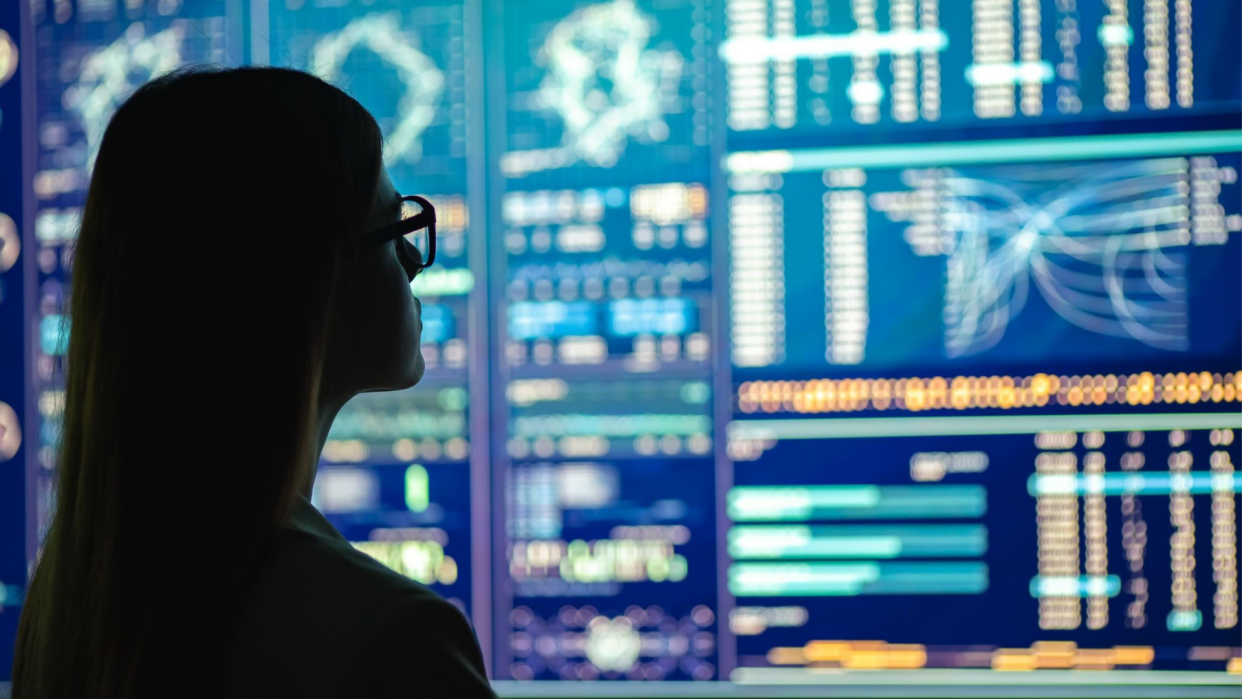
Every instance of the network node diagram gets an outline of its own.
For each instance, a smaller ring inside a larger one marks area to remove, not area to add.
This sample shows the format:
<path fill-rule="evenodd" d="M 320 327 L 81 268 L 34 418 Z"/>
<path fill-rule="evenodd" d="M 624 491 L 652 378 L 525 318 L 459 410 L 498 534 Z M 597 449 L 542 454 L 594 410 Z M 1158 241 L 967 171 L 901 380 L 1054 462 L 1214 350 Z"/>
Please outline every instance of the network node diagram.
<path fill-rule="evenodd" d="M 1185 260 L 1174 248 L 1189 246 L 1187 163 L 1182 157 L 1053 167 L 1009 167 L 1001 177 L 978 177 L 964 171 L 946 170 L 941 180 L 943 226 L 950 235 L 945 297 L 946 352 L 950 358 L 977 354 L 995 346 L 1035 291 L 1062 320 L 1095 334 L 1131 339 L 1161 350 L 1182 351 L 1188 348 L 1187 280 Z"/>
<path fill-rule="evenodd" d="M 369 49 L 387 65 L 396 70 L 399 78 L 405 89 L 397 104 L 398 117 L 395 125 L 386 137 L 386 161 L 417 162 L 422 156 L 422 137 L 434 119 L 445 89 L 445 76 L 433 60 L 420 50 L 412 38 L 400 30 L 400 22 L 398 13 L 375 13 L 354 19 L 341 30 L 324 35 L 313 46 L 309 60 L 310 71 L 328 81 L 348 87 L 348 76 L 343 76 L 341 72 L 350 54 L 359 48 Z"/>
<path fill-rule="evenodd" d="M 86 138 L 88 151 L 87 168 L 92 167 L 104 132 L 114 111 L 137 87 L 181 65 L 184 30 L 179 23 L 149 36 L 142 22 L 135 22 L 117 39 L 109 45 L 88 55 L 82 60 L 80 76 L 76 84 L 65 92 L 64 99 L 66 107 L 78 115 Z"/>

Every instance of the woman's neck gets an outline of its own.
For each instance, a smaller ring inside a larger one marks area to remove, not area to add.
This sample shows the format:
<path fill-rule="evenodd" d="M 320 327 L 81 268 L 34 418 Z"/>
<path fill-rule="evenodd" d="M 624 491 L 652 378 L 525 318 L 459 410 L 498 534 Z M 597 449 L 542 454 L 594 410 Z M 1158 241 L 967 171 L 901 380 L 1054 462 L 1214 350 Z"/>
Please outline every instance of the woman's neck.
<path fill-rule="evenodd" d="M 310 479 L 304 485 L 302 494 L 309 500 L 317 473 L 318 465 L 332 425 L 341 408 L 350 399 L 346 398 L 329 398 L 321 396 L 316 413 L 317 445 L 313 454 L 314 462 L 310 466 Z"/>

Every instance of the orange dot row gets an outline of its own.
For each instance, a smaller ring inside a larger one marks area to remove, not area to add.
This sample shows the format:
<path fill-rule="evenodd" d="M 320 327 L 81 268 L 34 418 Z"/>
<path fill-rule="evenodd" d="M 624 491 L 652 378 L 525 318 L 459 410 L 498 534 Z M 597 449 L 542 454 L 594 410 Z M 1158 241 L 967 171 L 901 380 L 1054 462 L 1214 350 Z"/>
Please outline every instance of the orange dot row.
<path fill-rule="evenodd" d="M 936 409 L 1019 408 L 1048 406 L 1185 404 L 1236 402 L 1242 395 L 1242 372 L 1224 374 L 1204 372 L 1154 374 L 1144 372 L 1139 374 L 1066 376 L 1040 373 L 1030 376 L 975 376 L 881 379 L 818 379 L 803 381 L 749 381 L 740 385 L 737 392 L 737 409 L 745 413 L 784 413 L 813 414 L 895 409 L 914 412 Z"/>

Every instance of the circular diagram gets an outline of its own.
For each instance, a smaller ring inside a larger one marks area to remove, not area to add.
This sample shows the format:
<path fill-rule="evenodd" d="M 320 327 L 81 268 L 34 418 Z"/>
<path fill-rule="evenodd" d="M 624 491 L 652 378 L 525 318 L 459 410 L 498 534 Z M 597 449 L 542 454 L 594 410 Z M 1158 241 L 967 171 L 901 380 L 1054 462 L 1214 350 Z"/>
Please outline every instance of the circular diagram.
<path fill-rule="evenodd" d="M 8 404 L 0 402 L 0 463 L 7 461 L 15 455 L 21 444 L 21 432 L 16 413 Z"/>
<path fill-rule="evenodd" d="M 9 34 L 3 30 L 0 30 L 0 86 L 6 84 L 16 73 L 18 62 L 18 49 L 16 45 Z"/>
<path fill-rule="evenodd" d="M 630 668 L 640 655 L 641 639 L 629 618 L 622 616 L 611 620 L 602 616 L 590 621 L 585 650 L 588 659 L 598 668 L 605 671 L 623 671 Z"/>
<path fill-rule="evenodd" d="M 0 273 L 6 272 L 14 266 L 20 253 L 21 242 L 16 225 L 12 218 L 0 212 Z"/>

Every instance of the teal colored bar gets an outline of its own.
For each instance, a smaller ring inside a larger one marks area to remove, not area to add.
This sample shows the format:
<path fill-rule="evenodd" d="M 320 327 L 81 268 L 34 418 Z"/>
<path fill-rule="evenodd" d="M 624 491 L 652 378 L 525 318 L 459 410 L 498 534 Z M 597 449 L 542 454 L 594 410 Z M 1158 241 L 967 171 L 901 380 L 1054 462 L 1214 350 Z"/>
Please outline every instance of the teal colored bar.
<path fill-rule="evenodd" d="M 675 435 L 684 436 L 711 433 L 712 422 L 709 416 L 690 414 L 635 414 L 613 415 L 587 414 L 556 414 L 519 417 L 513 420 L 512 433 L 516 436 L 525 438 L 579 436 L 630 437 L 644 435 Z"/>
<path fill-rule="evenodd" d="M 425 512 L 430 505 L 429 494 L 429 476 L 425 467 L 419 464 L 413 464 L 407 467 L 405 474 L 405 501 L 408 509 L 413 512 Z"/>
<path fill-rule="evenodd" d="M 1108 158 L 1130 158 L 1164 156 L 1181 156 L 1242 150 L 1242 132 L 1234 130 L 1126 135 L 1110 135 L 976 141 L 888 146 L 737 152 L 725 157 L 726 172 L 807 172 L 841 168 L 897 168 L 1021 162 L 1069 161 Z"/>
<path fill-rule="evenodd" d="M 68 317 L 60 314 L 51 314 L 44 317 L 39 323 L 40 333 L 40 347 L 43 353 L 52 356 L 63 356 L 67 351 L 71 321 Z"/>
<path fill-rule="evenodd" d="M 891 595 L 981 594 L 988 588 L 988 566 L 980 562 L 854 563 L 737 563 L 730 566 L 728 574 L 729 591 L 738 596 L 836 596 Z"/>
<path fill-rule="evenodd" d="M 916 525 L 775 526 L 753 525 L 734 526 L 728 533 L 728 549 L 732 559 L 782 559 L 849 558 L 888 559 L 904 557 L 939 557 L 980 556 L 987 552 L 988 538 L 986 526 L 977 524 L 957 525 L 920 524 Z"/>
<path fill-rule="evenodd" d="M 1242 413 L 1174 413 L 1170 414 L 1113 415 L 1052 415 L 866 418 L 811 418 L 776 420 L 736 420 L 727 425 L 729 439 L 759 440 L 830 439 L 886 437 L 937 436 L 967 436 L 1029 434 L 1044 432 L 1085 432 L 1090 431 L 1113 432 L 1215 429 L 1222 428 L 1242 429 Z"/>
<path fill-rule="evenodd" d="M 1168 616 L 1166 622 L 1167 630 L 1175 632 L 1191 632 L 1199 630 L 1202 625 L 1202 614 L 1199 610 L 1187 611 L 1180 611 L 1174 610 Z"/>
<path fill-rule="evenodd" d="M 1028 478 L 1028 493 L 1033 496 L 1052 495 L 1076 495 L 1099 494 L 1108 496 L 1125 495 L 1169 495 L 1173 493 L 1183 493 L 1196 495 L 1221 492 L 1242 493 L 1242 474 L 1151 472 L 1144 473 L 1071 474 L 1033 475 Z"/>
<path fill-rule="evenodd" d="M 856 519 L 924 519 L 981 517 L 986 511 L 986 489 L 980 485 L 947 485 L 881 486 L 865 485 L 861 486 L 746 486 L 733 488 L 727 495 L 727 506 L 730 517 L 735 522 L 758 521 L 851 520 Z"/>
<path fill-rule="evenodd" d="M 1116 597 L 1121 591 L 1121 579 L 1115 575 L 1106 576 L 1068 576 L 1064 577 L 1052 576 L 1037 576 L 1032 579 L 1029 587 L 1030 595 L 1035 598 L 1046 597 L 1097 597 L 1101 596 Z"/>
<path fill-rule="evenodd" d="M 1107 47 L 1112 46 L 1128 46 L 1133 43 L 1134 35 L 1132 27 L 1125 25 L 1101 25 L 1097 32 L 1097 37 L 1101 44 Z"/>
<path fill-rule="evenodd" d="M 1055 76 L 1054 68 L 1048 61 L 1036 61 L 1006 64 L 971 64 L 966 67 L 965 75 L 968 83 L 974 87 L 1003 84 L 1020 84 L 1028 82 L 1051 82 Z"/>

